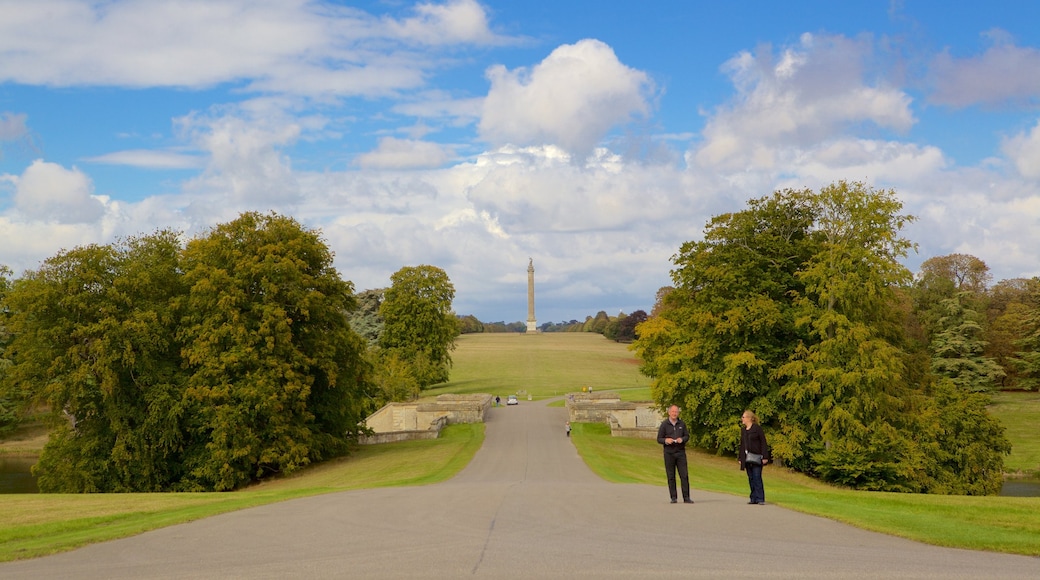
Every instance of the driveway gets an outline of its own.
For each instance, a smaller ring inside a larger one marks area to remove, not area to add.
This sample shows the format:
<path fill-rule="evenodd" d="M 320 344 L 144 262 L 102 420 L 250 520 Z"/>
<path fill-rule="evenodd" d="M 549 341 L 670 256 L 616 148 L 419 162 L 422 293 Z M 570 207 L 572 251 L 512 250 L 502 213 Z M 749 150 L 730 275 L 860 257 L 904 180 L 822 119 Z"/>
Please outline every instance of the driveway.
<path fill-rule="evenodd" d="M 45 558 L 0 565 L 0 578 L 138 579 L 143 578 L 515 578 L 638 577 L 717 578 L 728 577 L 787 578 L 1040 578 L 1040 558 L 940 548 L 866 531 L 773 506 L 750 506 L 740 497 L 694 491 L 695 505 L 670 504 L 666 487 L 605 483 L 587 469 L 564 432 L 565 410 L 526 401 L 517 406 L 492 408 L 488 413 L 486 441 L 469 466 L 451 481 L 423 487 L 375 489 L 336 493 L 263 506 L 178 525 Z"/>

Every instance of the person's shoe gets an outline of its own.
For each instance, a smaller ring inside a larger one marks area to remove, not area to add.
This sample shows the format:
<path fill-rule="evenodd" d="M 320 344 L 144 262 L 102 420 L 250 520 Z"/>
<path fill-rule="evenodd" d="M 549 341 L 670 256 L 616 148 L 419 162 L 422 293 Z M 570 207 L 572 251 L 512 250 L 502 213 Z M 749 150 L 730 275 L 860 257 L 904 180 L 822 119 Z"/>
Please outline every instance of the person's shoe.
<path fill-rule="evenodd" d="M 670 501 L 670 503 L 674 504 L 677 503 L 677 499 L 676 498 L 672 498 Z"/>
<path fill-rule="evenodd" d="M 686 498 L 685 500 L 684 498 L 684 503 L 689 504 L 693 504 L 695 503 L 692 499 L 688 498 Z"/>
<path fill-rule="evenodd" d="M 754 501 L 750 501 L 749 500 L 748 505 L 756 505 L 759 503 Z"/>

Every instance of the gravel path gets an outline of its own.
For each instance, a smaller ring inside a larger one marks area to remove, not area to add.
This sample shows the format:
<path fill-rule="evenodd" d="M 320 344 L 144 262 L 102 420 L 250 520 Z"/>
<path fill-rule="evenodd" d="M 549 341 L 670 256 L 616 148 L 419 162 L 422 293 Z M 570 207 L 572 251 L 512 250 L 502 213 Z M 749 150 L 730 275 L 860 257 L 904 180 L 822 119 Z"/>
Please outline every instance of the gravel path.
<path fill-rule="evenodd" d="M 693 490 L 695 505 L 670 504 L 666 487 L 608 484 L 588 470 L 563 432 L 566 410 L 524 401 L 518 406 L 490 409 L 485 443 L 469 466 L 451 481 L 429 486 L 351 491 L 306 498 L 230 513 L 48 557 L 0 565 L 0 578 L 138 579 L 143 578 L 504 578 L 647 577 L 670 573 L 682 578 L 717 578 L 734 576 L 775 578 L 1040 578 L 1040 558 L 940 548 L 870 532 L 774 506 L 749 506 L 743 498 Z"/>

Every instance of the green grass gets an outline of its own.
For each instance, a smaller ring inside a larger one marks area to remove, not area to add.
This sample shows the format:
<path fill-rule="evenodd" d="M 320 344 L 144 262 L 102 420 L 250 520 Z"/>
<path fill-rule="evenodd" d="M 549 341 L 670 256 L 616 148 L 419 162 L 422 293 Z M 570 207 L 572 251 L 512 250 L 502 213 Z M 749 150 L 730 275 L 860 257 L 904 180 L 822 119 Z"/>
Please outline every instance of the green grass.
<path fill-rule="evenodd" d="M 349 457 L 305 469 L 296 475 L 231 493 L 164 494 L 0 495 L 0 561 L 38 556 L 243 508 L 332 491 L 399 485 L 418 485 L 447 480 L 468 463 L 483 441 L 483 425 L 456 425 L 445 428 L 440 439 L 362 447 Z M 770 503 L 852 524 L 860 527 L 938 545 L 1040 556 L 1040 498 L 934 496 L 850 491 L 829 486 L 781 468 L 766 467 L 766 492 Z M 618 392 L 625 400 L 649 400 L 649 381 L 638 373 L 637 360 L 626 347 L 593 334 L 553 333 L 528 336 L 511 334 L 467 335 L 460 337 L 451 381 L 425 394 L 486 392 L 503 396 L 519 392 L 537 399 L 556 398 L 585 386 Z M 605 425 L 575 424 L 572 439 L 585 461 L 603 478 L 613 482 L 664 485 L 659 448 L 653 441 L 611 438 Z M 1040 465 L 1040 439 L 1034 433 L 1040 421 L 1040 397 L 1031 393 L 998 394 L 992 410 L 1005 424 L 1015 449 L 1008 461 L 1009 468 L 1026 471 Z M 701 490 L 746 496 L 746 479 L 733 460 L 695 451 L 690 453 L 692 486 Z M 21 451 L 33 451 L 32 432 L 14 446 Z"/>
<path fill-rule="evenodd" d="M 1012 453 L 1005 460 L 1006 471 L 1036 478 L 1040 476 L 1040 436 L 1036 433 L 1040 424 L 1040 392 L 1002 392 L 994 395 L 990 412 L 1001 420 L 1007 431 L 1007 435 L 1013 443 Z"/>
<path fill-rule="evenodd" d="M 649 379 L 638 372 L 638 359 L 626 346 L 591 333 L 541 333 L 535 334 L 502 333 L 462 335 L 452 356 L 454 364 L 449 382 L 430 390 L 427 394 L 456 393 L 490 393 L 504 398 L 509 394 L 520 394 L 525 400 L 529 394 L 535 400 L 561 396 L 590 387 L 597 391 L 607 390 L 619 393 L 625 400 L 650 400 Z"/>
<path fill-rule="evenodd" d="M 942 546 L 1040 556 L 1040 498 L 949 496 L 854 491 L 830 486 L 782 468 L 773 466 L 765 468 L 766 499 L 771 503 L 806 513 L 826 517 L 866 529 Z M 660 448 L 655 441 L 612 438 L 606 425 L 594 424 L 573 424 L 572 439 L 579 453 L 593 471 L 608 481 L 619 483 L 665 484 Z M 746 477 L 734 459 L 720 457 L 699 451 L 689 452 L 691 486 L 695 489 L 744 496 L 748 493 Z"/>
<path fill-rule="evenodd" d="M 413 441 L 360 447 L 351 456 L 308 468 L 293 476 L 267 482 L 237 492 L 225 493 L 97 494 L 16 494 L 0 496 L 0 562 L 40 556 L 71 549 L 91 543 L 129 536 L 149 530 L 254 506 L 325 493 L 364 488 L 430 484 L 448 479 L 465 467 L 483 442 L 484 424 L 448 425 L 437 440 Z"/>

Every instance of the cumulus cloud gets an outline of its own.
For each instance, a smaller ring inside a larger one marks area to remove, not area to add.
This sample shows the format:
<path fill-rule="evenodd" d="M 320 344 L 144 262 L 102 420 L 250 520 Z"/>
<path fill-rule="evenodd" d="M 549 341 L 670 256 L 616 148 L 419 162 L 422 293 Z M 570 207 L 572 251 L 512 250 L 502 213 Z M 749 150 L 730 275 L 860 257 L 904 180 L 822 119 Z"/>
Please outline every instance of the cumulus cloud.
<path fill-rule="evenodd" d="M 441 166 L 449 160 L 453 154 L 451 148 L 434 143 L 408 139 L 399 139 L 391 137 L 384 137 L 379 142 L 377 149 L 357 157 L 356 162 L 361 168 L 372 169 L 380 168 L 388 169 L 429 168 Z"/>
<path fill-rule="evenodd" d="M 1040 122 L 1029 131 L 1020 133 L 1003 141 L 1002 149 L 1021 175 L 1027 179 L 1040 180 Z"/>
<path fill-rule="evenodd" d="M 492 66 L 486 73 L 491 85 L 484 103 L 479 128 L 481 137 L 496 146 L 558 145 L 581 157 L 590 152 L 610 129 L 632 118 L 649 112 L 648 96 L 653 86 L 647 74 L 623 65 L 610 47 L 601 41 L 588 39 L 557 48 L 539 64 L 530 69 L 520 68 L 511 71 L 500 65 Z"/>
<path fill-rule="evenodd" d="M 38 0 L 0 3 L 0 81 L 53 86 L 207 87 L 223 83 L 246 82 L 254 89 L 298 94 L 373 95 L 420 86 L 432 56 L 426 48 L 460 44 L 500 44 L 509 40 L 491 33 L 483 8 L 473 0 L 456 0 L 443 5 L 424 3 L 415 8 L 412 16 L 380 18 L 324 0 L 118 0 L 100 3 L 90 0 Z"/>
<path fill-rule="evenodd" d="M 416 16 L 400 20 L 384 19 L 387 29 L 395 36 L 405 41 L 435 45 L 462 43 L 485 44 L 495 44 L 504 41 L 490 30 L 484 8 L 474 0 L 455 0 L 442 5 L 427 3 L 416 5 Z"/>
<path fill-rule="evenodd" d="M 272 202 L 290 205 L 300 199 L 299 186 L 288 156 L 282 149 L 296 142 L 304 130 L 318 128 L 323 124 L 319 118 L 301 119 L 287 115 L 271 102 L 253 102 L 240 107 L 218 108 L 207 114 L 190 114 L 176 120 L 179 130 L 198 149 L 208 155 L 206 167 L 201 175 L 188 181 L 185 187 L 187 191 L 220 196 L 233 203 L 242 203 L 249 209 L 268 206 Z"/>
<path fill-rule="evenodd" d="M 955 58 L 946 51 L 936 57 L 931 65 L 935 88 L 929 98 L 932 102 L 957 107 L 964 107 L 977 104 L 992 105 L 1018 102 L 1035 103 L 1040 102 L 1040 52 L 1037 48 L 1016 46 L 999 31 L 990 31 L 989 36 L 996 42 L 981 55 L 964 58 Z"/>
<path fill-rule="evenodd" d="M 90 223 L 96 221 L 104 214 L 105 208 L 101 201 L 93 195 L 93 183 L 89 177 L 76 168 L 67 169 L 57 164 L 36 160 L 18 177 L 10 178 L 15 187 L 14 204 L 16 209 L 31 220 L 64 224 Z"/>
<path fill-rule="evenodd" d="M 873 45 L 866 39 L 855 40 L 846 37 L 803 34 L 798 45 L 786 48 L 775 54 L 770 46 L 761 47 L 756 53 L 741 52 L 722 67 L 730 76 L 737 91 L 732 103 L 719 107 L 708 119 L 695 159 L 700 164 L 728 170 L 757 169 L 771 170 L 778 165 L 777 147 L 810 146 L 840 135 L 857 124 L 868 123 L 897 131 L 907 131 L 915 121 L 910 107 L 911 98 L 901 90 L 881 83 L 869 84 L 864 78 Z"/>

